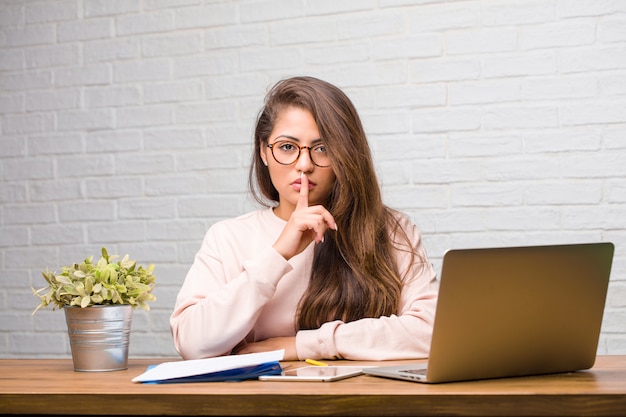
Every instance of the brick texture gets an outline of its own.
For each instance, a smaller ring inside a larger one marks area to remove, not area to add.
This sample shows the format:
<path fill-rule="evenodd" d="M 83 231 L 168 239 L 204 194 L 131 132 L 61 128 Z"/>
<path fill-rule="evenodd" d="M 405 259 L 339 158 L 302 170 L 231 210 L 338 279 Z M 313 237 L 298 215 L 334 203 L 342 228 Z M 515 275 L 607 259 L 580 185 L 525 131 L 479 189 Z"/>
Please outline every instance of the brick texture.
<path fill-rule="evenodd" d="M 37 303 L 29 287 L 43 287 L 42 271 L 98 254 L 104 244 L 112 254 L 129 254 L 142 264 L 155 263 L 158 286 L 151 313 L 135 312 L 130 355 L 176 356 L 167 322 L 178 290 L 208 227 L 216 221 L 255 209 L 246 187 L 253 123 L 266 89 L 283 77 L 305 74 L 321 77 L 342 87 L 359 108 L 372 146 L 385 202 L 408 213 L 423 232 L 425 245 L 438 271 L 444 251 L 451 248 L 601 241 L 614 241 L 616 250 L 599 354 L 626 354 L 626 36 L 626 1 L 532 0 L 429 0 L 272 1 L 156 0 L 2 0 L 0 10 L 0 357 L 69 357 L 70 351 L 62 312 L 44 311 L 30 315 Z"/>

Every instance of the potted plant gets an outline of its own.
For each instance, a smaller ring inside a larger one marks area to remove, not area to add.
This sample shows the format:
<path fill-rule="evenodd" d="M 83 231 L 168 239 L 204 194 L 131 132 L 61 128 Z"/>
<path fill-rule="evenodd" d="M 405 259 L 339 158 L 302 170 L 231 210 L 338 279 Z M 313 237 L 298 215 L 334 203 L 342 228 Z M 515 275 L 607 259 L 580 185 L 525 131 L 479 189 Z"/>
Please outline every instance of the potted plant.
<path fill-rule="evenodd" d="M 119 261 L 117 255 L 109 255 L 104 246 L 100 259 L 94 264 L 92 255 L 81 262 L 62 267 L 59 275 L 47 269 L 41 273 L 49 286 L 32 291 L 41 300 L 33 313 L 52 304 L 52 309 L 62 308 L 65 313 L 75 371 L 106 371 L 127 369 L 128 349 L 132 311 L 138 307 L 148 311 L 150 308 L 148 303 L 157 299 L 152 292 L 155 285 L 154 264 L 144 268 L 126 255 Z"/>

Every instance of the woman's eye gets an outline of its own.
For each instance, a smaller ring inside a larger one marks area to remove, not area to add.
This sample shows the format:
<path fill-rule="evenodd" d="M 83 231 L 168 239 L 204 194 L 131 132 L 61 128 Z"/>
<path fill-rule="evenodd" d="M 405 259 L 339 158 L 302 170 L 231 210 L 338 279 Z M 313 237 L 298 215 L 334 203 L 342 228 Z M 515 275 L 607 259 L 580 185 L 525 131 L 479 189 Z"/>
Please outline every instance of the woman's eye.
<path fill-rule="evenodd" d="M 324 145 L 319 145 L 315 147 L 314 150 L 317 153 L 322 153 L 326 154 L 327 152 L 326 146 Z"/>
<path fill-rule="evenodd" d="M 282 143 L 279 147 L 281 151 L 289 152 L 294 151 L 296 148 L 297 147 L 293 144 L 289 143 Z"/>

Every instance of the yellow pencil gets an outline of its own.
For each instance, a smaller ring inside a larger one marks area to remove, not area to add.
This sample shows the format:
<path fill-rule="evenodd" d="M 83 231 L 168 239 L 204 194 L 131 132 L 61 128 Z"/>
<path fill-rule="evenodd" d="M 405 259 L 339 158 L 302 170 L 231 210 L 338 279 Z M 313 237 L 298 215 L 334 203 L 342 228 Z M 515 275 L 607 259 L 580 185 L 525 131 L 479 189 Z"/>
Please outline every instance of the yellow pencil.
<path fill-rule="evenodd" d="M 325 363 L 321 362 L 311 359 L 306 359 L 305 362 L 312 365 L 317 366 L 329 366 Z"/>

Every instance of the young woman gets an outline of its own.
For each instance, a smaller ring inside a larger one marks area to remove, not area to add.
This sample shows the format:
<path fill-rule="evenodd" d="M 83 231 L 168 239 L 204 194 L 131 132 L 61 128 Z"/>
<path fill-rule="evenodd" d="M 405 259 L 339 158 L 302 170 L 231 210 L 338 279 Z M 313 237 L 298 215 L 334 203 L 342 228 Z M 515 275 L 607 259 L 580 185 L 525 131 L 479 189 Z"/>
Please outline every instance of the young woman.
<path fill-rule="evenodd" d="M 255 199 L 267 207 L 235 218 L 218 222 L 209 229 L 181 288 L 170 321 L 175 347 L 184 359 L 191 359 L 285 349 L 284 360 L 325 359 L 378 360 L 428 357 L 437 296 L 436 275 L 423 247 L 419 232 L 406 216 L 383 205 L 366 135 L 357 112 L 348 97 L 337 87 L 313 77 L 295 77 L 278 82 L 269 92 L 257 120 L 254 139 L 255 146 L 250 171 L 250 189 Z"/>

